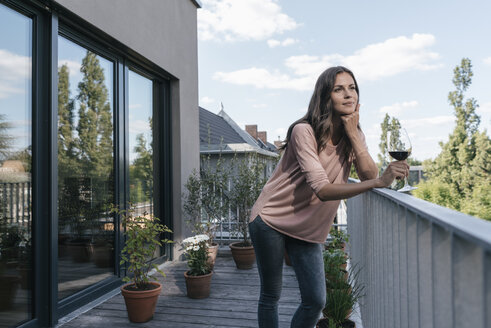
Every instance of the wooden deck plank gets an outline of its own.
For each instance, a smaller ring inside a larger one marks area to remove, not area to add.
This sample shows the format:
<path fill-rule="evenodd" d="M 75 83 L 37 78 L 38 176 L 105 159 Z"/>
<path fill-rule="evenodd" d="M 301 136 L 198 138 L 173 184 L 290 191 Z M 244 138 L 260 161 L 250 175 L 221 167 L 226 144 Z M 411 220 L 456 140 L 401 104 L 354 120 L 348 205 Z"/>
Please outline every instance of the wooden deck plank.
<path fill-rule="evenodd" d="M 63 324 L 63 328 L 87 327 L 96 328 L 101 327 L 116 326 L 120 328 L 133 327 L 206 328 L 257 327 L 257 304 L 260 284 L 256 266 L 249 270 L 238 270 L 230 255 L 218 257 L 215 265 L 210 297 L 206 299 L 196 300 L 186 297 L 186 291 L 183 273 L 187 268 L 185 262 L 177 262 L 168 263 L 164 269 L 167 277 L 159 279 L 163 284 L 163 289 L 158 301 L 154 317 L 150 322 L 142 324 L 133 324 L 128 320 L 123 297 L 119 294 L 67 323 Z M 285 266 L 284 271 L 282 296 L 279 303 L 280 327 L 289 327 L 289 323 L 300 302 L 300 295 L 297 282 L 292 268 Z"/>

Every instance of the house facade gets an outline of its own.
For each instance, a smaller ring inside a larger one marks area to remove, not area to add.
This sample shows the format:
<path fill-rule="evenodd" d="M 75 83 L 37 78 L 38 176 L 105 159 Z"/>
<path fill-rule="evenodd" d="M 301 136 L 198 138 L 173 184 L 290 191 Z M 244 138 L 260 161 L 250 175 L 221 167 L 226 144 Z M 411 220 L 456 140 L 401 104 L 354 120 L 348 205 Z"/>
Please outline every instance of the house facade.
<path fill-rule="evenodd" d="M 246 126 L 246 130 L 241 129 L 235 121 L 226 113 L 222 107 L 219 113 L 215 114 L 201 107 L 199 120 L 200 124 L 200 153 L 202 157 L 209 158 L 210 164 L 216 163 L 218 158 L 222 158 L 225 163 L 231 165 L 233 158 L 240 160 L 248 157 L 251 155 L 257 156 L 265 164 L 264 173 L 264 177 L 269 177 L 273 171 L 279 158 L 279 152 L 275 145 L 268 142 L 266 132 L 257 132 L 257 125 L 250 125 Z"/>
<path fill-rule="evenodd" d="M 180 241 L 188 234 L 181 216 L 181 195 L 186 177 L 199 166 L 197 27 L 198 0 L 83 0 L 0 0 L 0 318 L 1 326 L 40 327 L 55 326 L 61 318 L 119 286 L 126 269 L 119 265 L 119 254 L 124 242 L 119 217 L 110 211 L 112 207 L 126 208 L 130 202 L 138 215 L 153 214 L 174 231 L 169 238 Z M 153 260 L 158 263 L 174 259 L 177 250 L 167 245 L 160 250 Z"/>

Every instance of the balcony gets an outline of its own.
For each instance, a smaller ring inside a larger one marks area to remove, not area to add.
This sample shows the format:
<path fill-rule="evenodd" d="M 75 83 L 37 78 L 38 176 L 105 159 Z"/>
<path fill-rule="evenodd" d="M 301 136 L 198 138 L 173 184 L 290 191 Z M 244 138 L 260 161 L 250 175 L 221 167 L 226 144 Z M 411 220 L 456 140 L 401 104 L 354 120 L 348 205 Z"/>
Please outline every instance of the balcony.
<path fill-rule="evenodd" d="M 366 296 L 360 301 L 361 315 L 364 327 L 391 328 L 433 327 L 438 328 L 459 327 L 491 327 L 491 223 L 423 201 L 419 199 L 387 189 L 376 189 L 348 200 L 348 231 L 350 235 L 352 261 L 361 266 L 362 270 L 359 277 L 360 282 L 366 286 Z"/>
<path fill-rule="evenodd" d="M 358 327 L 373 328 L 432 327 L 436 328 L 463 327 L 491 327 L 491 223 L 420 200 L 413 197 L 386 189 L 376 189 L 348 200 L 348 231 L 350 235 L 350 253 L 352 261 L 362 268 L 358 282 L 364 284 L 366 294 L 361 300 L 355 318 Z M 185 262 L 167 263 L 164 271 L 168 273 L 153 322 L 148 323 L 148 327 L 257 327 L 256 310 L 259 287 L 259 282 L 256 269 L 248 270 L 237 270 L 231 258 L 224 252 L 218 259 L 210 299 L 193 300 L 186 298 L 183 274 Z M 92 304 L 93 309 L 69 322 L 70 316 L 60 321 L 64 327 L 80 327 L 135 326 L 127 321 L 123 300 L 117 290 L 105 299 Z M 289 327 L 288 323 L 299 301 L 297 283 L 292 268 L 285 266 L 283 294 L 280 303 L 280 327 Z"/>

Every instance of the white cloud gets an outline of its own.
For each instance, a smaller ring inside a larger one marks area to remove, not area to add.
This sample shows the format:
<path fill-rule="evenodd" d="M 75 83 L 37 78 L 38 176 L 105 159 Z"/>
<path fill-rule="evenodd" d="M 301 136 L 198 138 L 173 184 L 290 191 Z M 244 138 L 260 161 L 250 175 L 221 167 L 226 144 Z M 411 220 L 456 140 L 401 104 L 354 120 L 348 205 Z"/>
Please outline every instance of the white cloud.
<path fill-rule="evenodd" d="M 278 46 L 282 46 L 284 47 L 292 45 L 299 42 L 298 41 L 297 39 L 289 38 L 284 39 L 286 40 L 280 41 L 275 39 L 271 39 L 267 40 L 267 43 L 270 48 L 273 48 Z"/>
<path fill-rule="evenodd" d="M 25 81 L 31 77 L 31 57 L 23 56 L 10 52 L 6 50 L 0 49 L 0 99 L 7 98 L 13 94 L 23 94 L 25 91 Z"/>
<path fill-rule="evenodd" d="M 211 104 L 215 102 L 215 99 L 205 96 L 203 96 L 202 98 L 201 96 L 200 102 L 201 104 L 206 105 Z"/>
<path fill-rule="evenodd" d="M 138 134 L 141 133 L 146 133 L 148 134 L 150 130 L 149 123 L 148 121 L 142 120 L 133 120 L 130 125 L 129 132 L 132 133 Z"/>
<path fill-rule="evenodd" d="M 455 121 L 455 117 L 451 115 L 442 115 L 444 116 L 426 117 L 427 118 L 413 119 L 401 120 L 401 124 L 407 129 L 414 128 L 429 127 L 441 125 L 446 124 L 453 124 Z"/>
<path fill-rule="evenodd" d="M 380 108 L 379 112 L 382 113 L 386 113 L 390 115 L 391 116 L 395 116 L 401 114 L 403 111 L 417 107 L 419 105 L 418 101 L 414 100 L 412 101 L 404 102 L 400 103 L 396 103 L 388 106 L 384 106 Z"/>
<path fill-rule="evenodd" d="M 144 106 L 141 104 L 129 104 L 129 109 L 134 109 L 141 108 Z"/>
<path fill-rule="evenodd" d="M 198 31 L 200 40 L 242 41 L 243 40 L 263 40 L 269 38 L 273 35 L 296 29 L 299 25 L 295 20 L 284 13 L 276 0 L 249 0 L 245 1 L 229 0 L 203 0 L 203 5 L 202 9 L 198 11 Z"/>
<path fill-rule="evenodd" d="M 356 51 L 352 55 L 330 54 L 322 56 L 302 55 L 289 57 L 285 61 L 285 66 L 293 73 L 289 74 L 283 73 L 277 70 L 272 72 L 264 68 L 255 67 L 229 72 L 216 72 L 214 78 L 225 82 L 242 85 L 252 85 L 258 88 L 305 90 L 311 90 L 318 76 L 329 66 L 342 65 L 352 69 L 358 81 L 365 80 L 377 80 L 413 70 L 425 71 L 439 68 L 443 65 L 437 62 L 440 56 L 428 49 L 435 43 L 435 36 L 428 34 L 414 34 L 410 37 L 402 36 L 385 40 L 384 42 L 372 44 Z"/>
<path fill-rule="evenodd" d="M 258 109 L 263 108 L 267 108 L 267 105 L 263 103 L 259 104 L 253 104 L 252 107 Z"/>
<path fill-rule="evenodd" d="M 491 67 L 491 56 L 486 58 L 482 61 L 487 65 L 490 65 Z"/>
<path fill-rule="evenodd" d="M 277 71 L 271 72 L 265 69 L 253 67 L 248 69 L 239 70 L 231 72 L 216 72 L 213 76 L 214 79 L 224 82 L 240 85 L 253 85 L 258 88 L 281 89 L 308 90 L 312 87 L 311 82 L 309 77 L 291 78 L 289 75 L 281 73 Z"/>

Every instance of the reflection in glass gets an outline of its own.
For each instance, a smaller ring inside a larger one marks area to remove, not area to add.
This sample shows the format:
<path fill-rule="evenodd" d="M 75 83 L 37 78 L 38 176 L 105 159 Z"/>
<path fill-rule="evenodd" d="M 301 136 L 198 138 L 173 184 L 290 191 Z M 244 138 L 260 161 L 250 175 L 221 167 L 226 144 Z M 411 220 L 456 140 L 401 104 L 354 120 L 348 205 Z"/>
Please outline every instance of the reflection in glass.
<path fill-rule="evenodd" d="M 8 327 L 17 325 L 32 318 L 32 257 L 31 242 L 32 216 L 31 206 L 32 198 L 31 175 L 32 159 L 31 93 L 32 69 L 31 42 L 32 20 L 0 4 L 0 167 L 0 327 Z"/>
<path fill-rule="evenodd" d="M 150 214 L 154 214 L 153 201 L 153 144 L 152 121 L 152 81 L 134 72 L 129 71 L 129 132 L 130 130 L 129 139 L 130 163 L 129 169 L 130 181 L 130 201 L 136 208 L 136 214 L 142 214 L 146 212 Z"/>
<path fill-rule="evenodd" d="M 109 211 L 114 201 L 113 113 L 112 104 L 113 63 L 59 36 L 58 99 L 58 208 L 59 231 L 58 266 L 58 298 L 61 299 L 104 279 L 113 275 L 114 271 L 114 217 Z"/>

